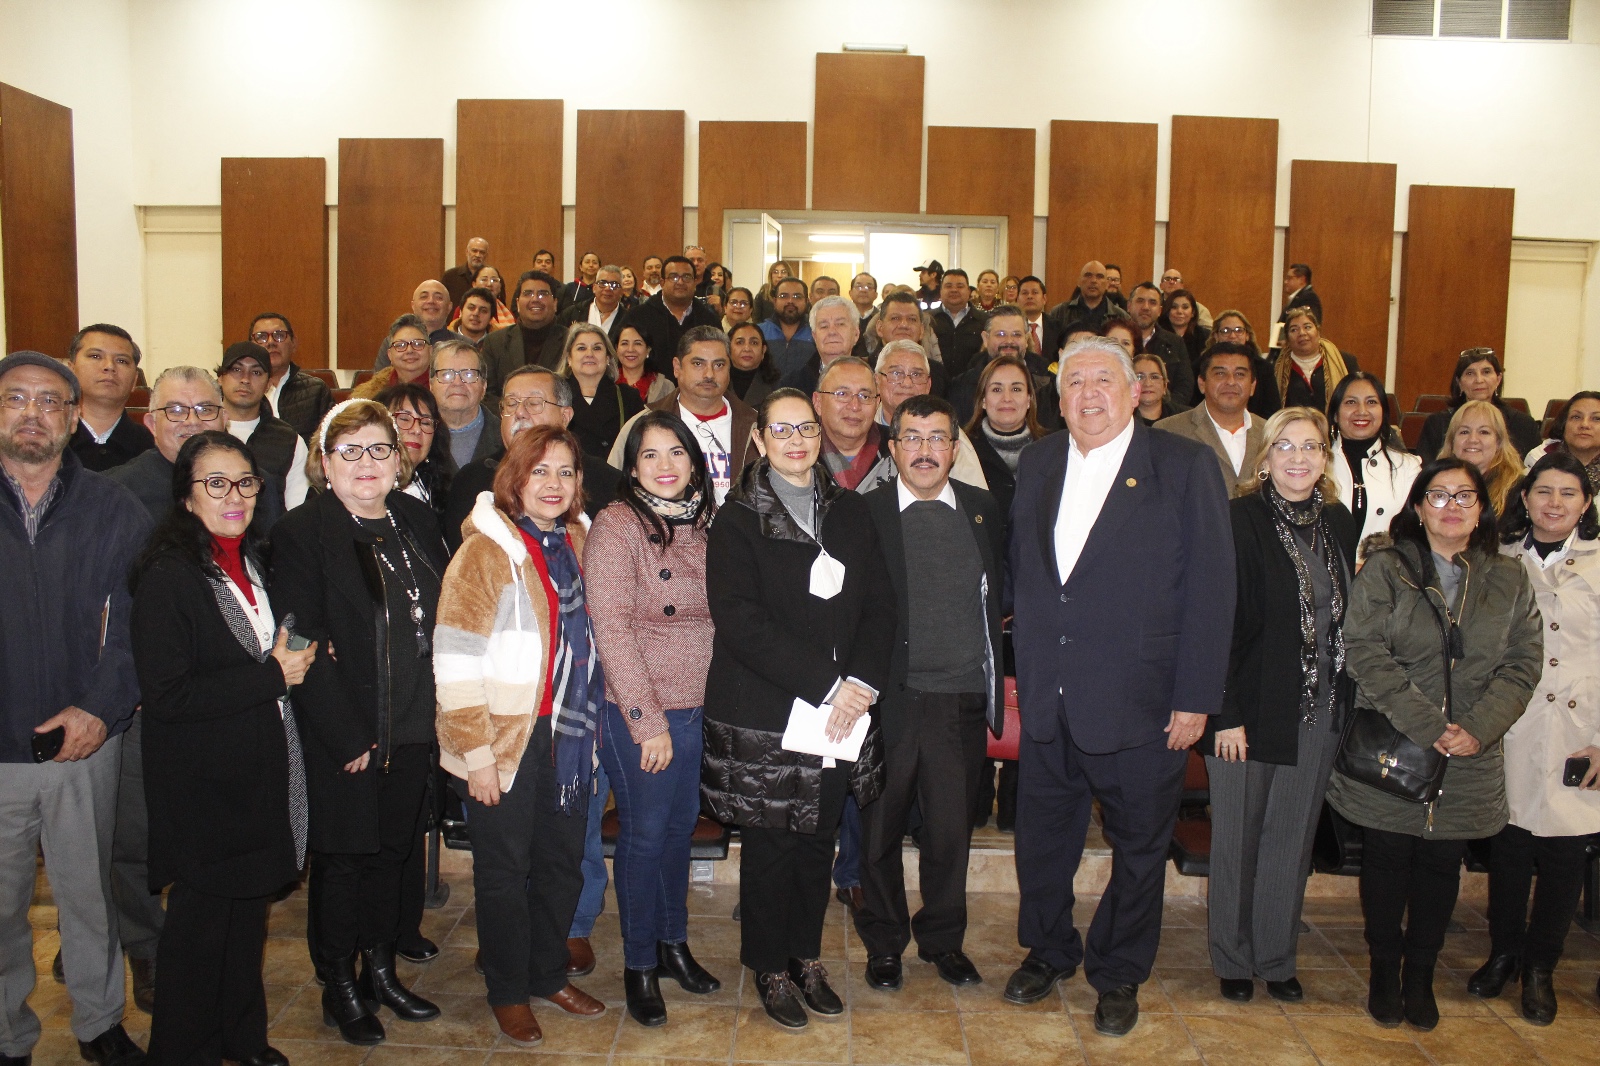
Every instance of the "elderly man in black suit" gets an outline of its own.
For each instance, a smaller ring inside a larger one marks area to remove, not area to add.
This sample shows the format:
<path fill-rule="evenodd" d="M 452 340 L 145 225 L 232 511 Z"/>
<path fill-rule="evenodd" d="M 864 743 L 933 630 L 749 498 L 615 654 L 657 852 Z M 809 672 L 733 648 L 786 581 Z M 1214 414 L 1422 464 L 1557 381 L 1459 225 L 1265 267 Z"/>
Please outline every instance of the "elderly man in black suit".
<path fill-rule="evenodd" d="M 1202 445 L 1137 423 L 1135 373 L 1121 346 L 1105 338 L 1087 338 L 1066 346 L 1058 375 L 1061 411 L 1069 431 L 1041 439 L 1023 453 L 1011 521 L 1010 562 L 1018 688 L 1022 722 L 1016 851 L 1020 895 L 1019 940 L 1030 951 L 1004 991 L 1014 1004 L 1041 1000 L 1083 961 L 1088 982 L 1100 993 L 1094 1025 L 1104 1035 L 1124 1036 L 1138 1020 L 1137 987 L 1149 977 L 1159 943 L 1165 860 L 1181 794 L 1188 749 L 1201 737 L 1208 717 L 1220 711 L 1235 601 L 1234 561 L 1227 495 L 1214 454 Z M 1113 852 L 1112 876 L 1084 940 L 1073 926 L 1073 883 L 1096 799 Z"/>

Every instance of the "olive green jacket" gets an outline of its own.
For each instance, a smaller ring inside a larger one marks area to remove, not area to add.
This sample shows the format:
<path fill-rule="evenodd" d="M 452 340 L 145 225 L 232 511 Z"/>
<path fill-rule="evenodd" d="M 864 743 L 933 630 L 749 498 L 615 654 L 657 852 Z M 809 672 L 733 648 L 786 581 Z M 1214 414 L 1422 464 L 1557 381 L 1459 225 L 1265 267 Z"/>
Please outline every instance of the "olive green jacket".
<path fill-rule="evenodd" d="M 1353 822 L 1366 827 L 1432 839 L 1471 839 L 1494 835 L 1509 821 L 1501 737 L 1523 713 L 1542 673 L 1543 640 L 1541 619 L 1527 575 L 1517 561 L 1471 549 L 1457 558 L 1464 566 L 1457 613 L 1465 654 L 1452 668 L 1453 720 L 1481 743 L 1480 754 L 1450 759 L 1439 798 L 1432 807 L 1387 794 L 1334 771 L 1327 797 L 1335 809 Z M 1440 630 L 1426 597 L 1443 604 L 1430 555 L 1408 540 L 1392 550 L 1372 552 L 1352 585 L 1343 629 L 1348 673 L 1357 685 L 1356 706 L 1376 708 L 1418 745 L 1430 746 L 1444 733 L 1444 674 Z M 1417 588 L 1395 553 L 1404 552 L 1428 583 L 1426 591 Z"/>

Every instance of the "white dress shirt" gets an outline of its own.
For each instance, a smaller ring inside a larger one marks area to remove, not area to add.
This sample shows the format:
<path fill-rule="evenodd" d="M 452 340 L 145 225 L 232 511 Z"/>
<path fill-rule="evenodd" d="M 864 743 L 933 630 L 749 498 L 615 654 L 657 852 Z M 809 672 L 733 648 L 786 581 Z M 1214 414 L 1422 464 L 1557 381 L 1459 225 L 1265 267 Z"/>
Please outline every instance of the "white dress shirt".
<path fill-rule="evenodd" d="M 1070 444 L 1064 484 L 1054 530 L 1056 561 L 1060 580 L 1064 585 L 1073 571 L 1125 458 L 1133 433 L 1132 419 L 1113 440 L 1083 455 L 1074 443 Z"/>
<path fill-rule="evenodd" d="M 621 307 L 620 301 L 609 315 L 602 315 L 597 306 L 597 301 L 589 301 L 588 322 L 608 332 Z"/>
<path fill-rule="evenodd" d="M 1244 420 L 1240 429 L 1236 431 L 1228 431 L 1215 421 L 1207 407 L 1207 416 L 1218 435 L 1229 457 L 1236 478 L 1241 472 L 1246 450 L 1248 433 L 1252 426 L 1252 420 L 1248 409 L 1244 414 Z"/>
<path fill-rule="evenodd" d="M 942 502 L 954 510 L 960 511 L 955 495 L 948 477 L 941 492 L 933 501 L 922 501 L 909 490 L 902 479 L 897 476 L 896 481 L 897 489 L 898 509 L 902 512 L 915 502 Z"/>

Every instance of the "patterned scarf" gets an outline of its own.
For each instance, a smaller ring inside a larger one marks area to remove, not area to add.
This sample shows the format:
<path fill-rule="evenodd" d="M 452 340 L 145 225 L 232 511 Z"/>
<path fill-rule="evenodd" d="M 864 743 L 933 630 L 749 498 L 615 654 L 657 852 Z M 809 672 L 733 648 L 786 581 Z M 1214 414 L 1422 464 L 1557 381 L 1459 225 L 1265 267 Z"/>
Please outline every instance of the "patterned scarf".
<path fill-rule="evenodd" d="M 644 502 L 658 517 L 667 522 L 686 522 L 692 517 L 700 499 L 700 493 L 693 490 L 678 500 L 663 499 L 640 487 L 639 493 Z"/>
<path fill-rule="evenodd" d="M 565 524 L 559 523 L 547 533 L 526 516 L 517 519 L 517 526 L 540 544 L 559 607 L 559 618 L 554 621 L 552 684 L 552 737 L 557 783 L 557 812 L 563 814 L 584 814 L 587 810 L 599 716 L 605 700 L 605 678 L 596 653 L 580 567 L 568 539 Z"/>
<path fill-rule="evenodd" d="M 288 795 L 289 814 L 298 868 L 304 868 L 307 843 L 308 806 L 304 760 L 294 710 L 289 696 L 285 695 L 277 700 L 286 738 L 289 782 Z M 259 662 L 266 662 L 271 650 L 262 649 L 256 630 L 244 613 L 227 581 L 207 574 L 218 607 L 229 629 L 246 651 Z M 282 624 L 293 630 L 294 618 L 291 613 L 283 618 Z"/>
<path fill-rule="evenodd" d="M 1301 651 L 1302 685 L 1300 708 L 1302 724 L 1316 723 L 1316 705 L 1319 686 L 1315 600 L 1308 562 L 1300 550 L 1291 526 L 1304 528 L 1313 526 L 1313 546 L 1319 537 L 1324 547 L 1324 561 L 1328 569 L 1332 588 L 1330 647 L 1333 675 L 1343 670 L 1345 652 L 1341 629 L 1345 605 L 1342 570 L 1331 535 L 1331 528 L 1323 512 L 1323 501 L 1320 491 L 1315 488 L 1307 505 L 1298 507 L 1281 496 L 1269 480 L 1261 488 L 1269 504 L 1276 532 L 1296 571 L 1302 647 Z"/>

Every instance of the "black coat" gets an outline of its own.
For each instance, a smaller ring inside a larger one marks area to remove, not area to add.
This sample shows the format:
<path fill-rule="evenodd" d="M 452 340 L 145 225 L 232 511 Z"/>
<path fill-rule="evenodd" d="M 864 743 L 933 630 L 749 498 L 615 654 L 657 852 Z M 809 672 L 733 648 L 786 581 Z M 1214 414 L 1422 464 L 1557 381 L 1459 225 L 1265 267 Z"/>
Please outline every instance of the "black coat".
<path fill-rule="evenodd" d="M 1320 327 L 1325 328 L 1325 322 L 1322 303 L 1318 294 L 1314 292 L 1312 285 L 1308 283 L 1293 294 L 1285 305 L 1283 311 L 1280 315 L 1279 322 L 1286 322 L 1290 310 L 1299 307 L 1310 307 Z"/>
<path fill-rule="evenodd" d="M 1187 346 L 1182 338 L 1158 326 L 1148 340 L 1144 342 L 1143 351 L 1161 358 L 1167 370 L 1169 396 L 1177 403 L 1193 406 L 1199 399 L 1195 381 L 1194 366 Z"/>
<path fill-rule="evenodd" d="M 1525 456 L 1542 442 L 1541 425 L 1530 416 L 1497 400 L 1493 401 L 1505 420 L 1512 443 L 1520 456 Z M 1453 407 L 1430 414 L 1426 420 L 1415 453 L 1427 462 L 1437 457 L 1445 445 L 1449 424 L 1457 408 Z"/>
<path fill-rule="evenodd" d="M 941 355 L 949 380 L 954 381 L 974 365 L 981 362 L 980 355 L 983 351 L 983 335 L 989 317 L 975 305 L 969 304 L 968 310 L 958 325 L 940 305 L 929 311 L 933 331 L 938 340 Z"/>
<path fill-rule="evenodd" d="M 608 376 L 601 379 L 592 403 L 582 397 L 578 380 L 569 376 L 567 380 L 573 394 L 573 416 L 567 427 L 578 440 L 585 453 L 604 459 L 608 457 L 624 423 L 644 409 L 644 403 L 637 389 L 622 385 Z"/>
<path fill-rule="evenodd" d="M 69 441 L 69 447 L 75 452 L 85 469 L 97 472 L 104 472 L 129 461 L 146 451 L 154 448 L 154 437 L 143 424 L 125 412 L 113 428 L 104 444 L 97 443 L 86 422 L 81 420 Z"/>
<path fill-rule="evenodd" d="M 1277 535 L 1269 504 L 1258 491 L 1230 501 L 1230 513 L 1236 560 L 1237 592 L 1228 675 L 1221 713 L 1211 720 L 1201 750 L 1208 755 L 1215 750 L 1210 736 L 1214 731 L 1244 726 L 1250 760 L 1290 766 L 1297 762 L 1302 682 L 1299 597 L 1295 565 Z M 1347 578 L 1345 597 L 1348 603 L 1349 580 L 1354 578 L 1359 529 L 1349 511 L 1340 503 L 1324 507 L 1336 547 L 1344 559 Z M 1352 689 L 1343 671 L 1335 680 L 1334 711 L 1342 717 Z"/>
<path fill-rule="evenodd" d="M 176 880 L 217 897 L 248 898 L 270 895 L 297 876 L 298 868 L 289 814 L 289 774 L 286 738 L 278 701 L 287 688 L 276 659 L 258 660 L 243 646 L 224 620 L 211 584 L 193 562 L 171 552 L 157 558 L 143 574 L 132 604 L 132 633 L 135 662 L 142 693 L 144 786 L 149 815 L 149 889 L 155 893 Z"/>
<path fill-rule="evenodd" d="M 320 852 L 375 854 L 378 848 L 378 778 L 389 752 L 388 670 L 380 666 L 388 656 L 387 624 L 409 625 L 409 619 L 386 619 L 385 582 L 395 580 L 377 558 L 374 535 L 355 522 L 333 491 L 324 491 L 283 517 L 272 533 L 270 593 L 275 614 L 281 619 L 293 612 L 296 632 L 326 648 L 331 640 L 338 660 L 320 653 L 293 696 L 305 754 L 310 815 L 310 847 Z M 447 556 L 430 506 L 400 492 L 391 492 L 385 502 L 405 532 L 414 567 L 426 565 L 442 576 Z M 371 750 L 369 768 L 357 774 L 344 773 L 343 766 Z M 431 632 L 438 605 L 424 602 L 426 632 Z M 418 683 L 433 687 L 432 671 L 420 667 Z"/>
<path fill-rule="evenodd" d="M 628 313 L 624 325 L 635 326 L 650 349 L 649 367 L 676 383 L 672 362 L 677 353 L 677 344 L 683 333 L 696 326 L 709 325 L 721 328 L 721 316 L 701 300 L 695 298 L 683 322 L 679 322 L 658 293 L 643 302 Z"/>
<path fill-rule="evenodd" d="M 1286 386 L 1281 397 L 1281 407 L 1306 406 L 1325 413 L 1329 396 L 1339 382 L 1327 381 L 1326 364 L 1320 361 L 1311 376 L 1310 388 L 1295 366 L 1291 365 Z M 1341 351 L 1347 374 L 1360 370 L 1358 359 L 1350 353 Z M 1287 349 L 1279 350 L 1277 361 L 1292 359 Z"/>
<path fill-rule="evenodd" d="M 971 448 L 978 460 L 1000 518 L 1001 554 L 1003 558 L 1011 511 L 1016 489 L 1016 477 L 980 428 L 972 432 L 963 434 L 963 446 Z"/>
<path fill-rule="evenodd" d="M 882 693 L 886 686 L 895 619 L 893 593 L 865 499 L 833 483 L 820 464 L 815 468 L 821 545 L 846 568 L 841 592 L 826 601 L 809 593 L 811 568 L 819 553 L 817 542 L 796 525 L 770 487 L 766 459 L 751 464 L 712 522 L 707 549 L 707 595 L 716 630 L 706 689 L 702 797 L 715 818 L 725 822 L 811 833 L 817 830 L 822 794 L 822 758 L 783 750 L 780 742 L 795 697 L 820 706 L 841 677 L 855 677 Z M 883 779 L 881 735 L 875 720 L 851 770 L 853 791 L 862 806 L 879 796 Z"/>
<path fill-rule="evenodd" d="M 897 479 L 892 479 L 864 495 L 876 530 L 897 607 L 888 683 L 879 704 L 882 710 L 882 728 L 887 736 L 895 736 L 907 711 L 906 683 L 909 667 L 910 615 L 908 585 L 915 575 L 908 569 L 939 565 L 937 559 L 908 559 L 905 550 Z M 1002 514 L 990 492 L 952 480 L 950 484 L 972 533 L 982 561 L 987 587 L 984 619 L 987 629 L 989 693 L 987 710 L 990 729 L 998 737 L 1003 733 L 1005 700 L 1001 626 L 1006 544 Z"/>
<path fill-rule="evenodd" d="M 592 295 L 564 308 L 557 316 L 557 323 L 561 328 L 563 337 L 572 324 L 588 322 L 592 301 Z M 625 297 L 618 305 L 609 330 L 608 335 L 614 347 L 620 338 L 621 331 L 631 309 Z"/>

